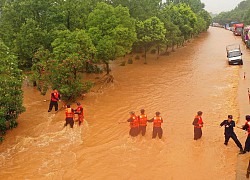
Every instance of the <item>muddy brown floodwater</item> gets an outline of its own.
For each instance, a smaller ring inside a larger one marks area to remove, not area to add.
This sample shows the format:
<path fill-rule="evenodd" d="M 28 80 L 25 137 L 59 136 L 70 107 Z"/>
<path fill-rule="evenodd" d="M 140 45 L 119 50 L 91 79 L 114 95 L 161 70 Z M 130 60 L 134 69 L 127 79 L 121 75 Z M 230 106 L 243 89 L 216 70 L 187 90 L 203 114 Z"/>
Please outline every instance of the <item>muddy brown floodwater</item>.
<path fill-rule="evenodd" d="M 242 70 L 242 66 L 228 66 L 226 59 L 225 46 L 232 43 L 241 43 L 240 37 L 234 37 L 231 32 L 223 29 L 211 27 L 208 31 L 168 56 L 161 56 L 157 61 L 155 55 L 149 55 L 148 64 L 143 64 L 142 58 L 124 66 L 119 66 L 119 61 L 115 61 L 111 65 L 115 80 L 113 84 L 97 93 L 91 92 L 81 101 L 84 106 L 86 121 L 82 127 L 75 126 L 73 129 L 63 128 L 64 120 L 63 110 L 56 114 L 47 112 L 49 103 L 42 100 L 49 99 L 49 95 L 42 96 L 32 87 L 24 87 L 24 103 L 27 111 L 19 117 L 19 127 L 7 133 L 5 140 L 0 147 L 0 169 L 1 179 L 102 179 L 134 179 L 138 180 L 161 179 L 186 179 L 199 180 L 224 179 L 228 180 L 236 179 L 237 160 L 239 150 L 231 139 L 227 147 L 223 144 L 224 140 L 224 129 L 219 127 L 219 123 L 226 118 L 228 114 L 232 114 L 236 120 L 242 118 L 239 102 L 238 93 Z M 160 111 L 164 120 L 163 127 L 163 140 L 151 139 L 152 124 L 148 124 L 146 136 L 133 138 L 128 135 L 129 123 L 117 123 L 129 119 L 129 111 L 135 111 L 138 115 L 140 108 L 145 108 L 147 114 L 151 119 L 156 111 Z M 193 141 L 193 128 L 192 123 L 195 113 L 200 110 L 204 112 L 203 116 L 204 126 L 202 139 Z M 239 129 L 235 129 L 236 133 L 243 144 L 246 136 L 244 132 Z M 245 165 L 239 165 L 242 172 L 246 169 Z M 61 101 L 58 106 L 63 106 Z M 243 155 L 246 160 L 247 155 Z M 243 109 L 242 113 L 246 113 Z M 244 119 L 240 122 L 244 123 Z"/>

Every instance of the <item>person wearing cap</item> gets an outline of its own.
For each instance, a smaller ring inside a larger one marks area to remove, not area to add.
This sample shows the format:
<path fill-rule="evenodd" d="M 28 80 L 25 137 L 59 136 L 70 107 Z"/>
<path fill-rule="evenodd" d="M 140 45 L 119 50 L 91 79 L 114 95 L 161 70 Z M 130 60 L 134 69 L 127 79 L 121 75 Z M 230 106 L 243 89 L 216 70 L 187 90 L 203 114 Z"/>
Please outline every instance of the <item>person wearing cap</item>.
<path fill-rule="evenodd" d="M 80 102 L 77 102 L 77 106 L 78 106 L 76 110 L 75 109 L 75 114 L 78 114 L 78 119 L 79 127 L 82 123 L 84 118 L 84 115 L 83 108 Z"/>
<path fill-rule="evenodd" d="M 58 101 L 60 100 L 60 96 L 59 92 L 55 89 L 53 89 L 53 92 L 51 94 L 51 98 L 48 111 L 49 113 L 52 109 L 54 105 L 55 107 L 55 111 L 58 111 Z"/>
<path fill-rule="evenodd" d="M 68 125 L 69 123 L 70 125 L 70 127 L 73 128 L 74 122 L 74 118 L 73 120 L 74 115 L 74 111 L 70 106 L 69 104 L 68 104 L 65 110 L 66 117 L 65 121 L 66 119 L 66 122 L 64 126 L 64 127 Z"/>
<path fill-rule="evenodd" d="M 141 115 L 138 116 L 139 126 L 139 135 L 141 132 L 142 136 L 144 136 L 146 132 L 147 120 L 147 115 L 145 114 L 145 110 L 143 109 L 141 109 Z"/>
<path fill-rule="evenodd" d="M 244 152 L 242 146 L 242 145 L 238 139 L 234 131 L 235 123 L 234 119 L 233 121 L 233 117 L 232 115 L 228 115 L 228 119 L 223 121 L 220 125 L 221 127 L 224 126 L 225 126 L 225 130 L 224 133 L 225 137 L 225 141 L 224 144 L 227 145 L 228 145 L 228 142 L 230 138 L 232 138 L 236 144 L 240 149 L 240 154 L 244 154 Z"/>
<path fill-rule="evenodd" d="M 161 116 L 160 117 L 160 112 L 156 112 L 154 117 L 151 119 L 147 121 L 149 122 L 153 122 L 153 127 L 152 138 L 156 138 L 158 134 L 159 139 L 161 139 L 163 134 L 163 131 L 161 125 L 163 122 L 163 120 Z"/>
<path fill-rule="evenodd" d="M 130 128 L 129 135 L 133 137 L 137 136 L 139 132 L 139 125 L 138 118 L 135 114 L 135 112 L 131 111 L 130 114 L 130 118 L 126 121 L 129 122 L 130 122 Z"/>
<path fill-rule="evenodd" d="M 246 115 L 246 121 L 245 125 L 243 125 L 242 129 L 248 132 L 248 134 L 247 138 L 245 142 L 244 152 L 249 152 L 250 150 L 250 115 Z"/>
<path fill-rule="evenodd" d="M 194 119 L 192 124 L 194 125 L 194 140 L 197 140 L 201 138 L 202 136 L 202 131 L 203 123 L 202 116 L 203 112 L 202 111 L 198 111 L 197 114 Z"/>

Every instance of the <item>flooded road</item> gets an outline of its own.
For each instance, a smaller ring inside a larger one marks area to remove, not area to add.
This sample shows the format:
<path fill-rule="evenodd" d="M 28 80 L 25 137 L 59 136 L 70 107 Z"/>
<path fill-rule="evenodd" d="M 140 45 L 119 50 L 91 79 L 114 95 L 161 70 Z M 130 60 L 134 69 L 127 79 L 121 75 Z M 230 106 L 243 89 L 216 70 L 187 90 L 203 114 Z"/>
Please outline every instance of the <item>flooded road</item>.
<path fill-rule="evenodd" d="M 224 129 L 219 126 L 220 122 L 227 118 L 227 114 L 232 114 L 235 120 L 240 119 L 240 111 L 238 95 L 238 85 L 242 70 L 242 66 L 231 66 L 227 64 L 225 47 L 229 44 L 236 43 L 241 43 L 240 37 L 234 37 L 231 32 L 218 28 L 211 28 L 205 33 L 188 43 L 185 47 L 180 48 L 168 56 L 161 56 L 157 61 L 155 55 L 149 55 L 148 64 L 144 66 L 142 58 L 124 66 L 120 66 L 118 61 L 112 64 L 112 73 L 115 78 L 114 83 L 98 93 L 91 92 L 81 101 L 84 107 L 86 120 L 83 127 L 75 126 L 73 130 L 68 128 L 63 128 L 64 120 L 64 112 L 62 111 L 56 114 L 47 112 L 49 103 L 42 100 L 49 99 L 49 95 L 44 97 L 31 87 L 24 87 L 25 95 L 24 103 L 27 110 L 19 119 L 19 127 L 7 133 L 6 140 L 0 145 L 0 172 L 2 179 L 119 179 L 134 179 L 138 180 L 157 179 L 189 179 L 196 180 L 225 179 L 230 180 L 236 178 L 237 160 L 239 150 L 231 139 L 228 146 L 224 146 Z M 152 124 L 148 124 L 146 136 L 133 138 L 128 135 L 129 123 L 117 123 L 129 119 L 129 111 L 134 111 L 138 114 L 141 108 L 145 109 L 147 114 L 151 119 L 156 111 L 160 111 L 164 121 L 163 126 L 163 140 L 151 139 Z M 204 126 L 202 139 L 193 141 L 193 129 L 192 122 L 195 114 L 199 110 L 203 111 Z M 246 135 L 241 130 L 235 128 L 236 133 L 243 145 Z"/>

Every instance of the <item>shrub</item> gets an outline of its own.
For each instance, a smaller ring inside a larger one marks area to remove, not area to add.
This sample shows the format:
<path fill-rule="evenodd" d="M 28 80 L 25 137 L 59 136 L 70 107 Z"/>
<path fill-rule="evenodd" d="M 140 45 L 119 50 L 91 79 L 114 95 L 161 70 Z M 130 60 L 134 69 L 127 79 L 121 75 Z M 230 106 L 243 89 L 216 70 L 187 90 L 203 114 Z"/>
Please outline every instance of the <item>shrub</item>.
<path fill-rule="evenodd" d="M 133 62 L 132 58 L 129 58 L 127 63 L 129 64 L 133 64 Z"/>
<path fill-rule="evenodd" d="M 151 52 L 151 54 L 155 54 L 156 53 L 156 49 L 152 49 Z"/>
<path fill-rule="evenodd" d="M 122 61 L 120 65 L 121 66 L 125 66 L 126 65 L 126 61 Z"/>

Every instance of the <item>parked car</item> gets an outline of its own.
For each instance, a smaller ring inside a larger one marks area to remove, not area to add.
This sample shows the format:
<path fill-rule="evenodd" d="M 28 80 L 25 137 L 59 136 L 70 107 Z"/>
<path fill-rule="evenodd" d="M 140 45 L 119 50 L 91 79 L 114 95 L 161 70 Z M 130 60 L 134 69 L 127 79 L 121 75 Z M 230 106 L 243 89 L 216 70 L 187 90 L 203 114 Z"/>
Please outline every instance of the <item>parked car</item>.
<path fill-rule="evenodd" d="M 228 61 L 229 66 L 230 65 L 235 65 L 233 64 L 243 65 L 242 54 L 240 47 L 240 45 L 238 44 L 232 44 L 227 46 L 226 45 L 226 49 Z"/>

